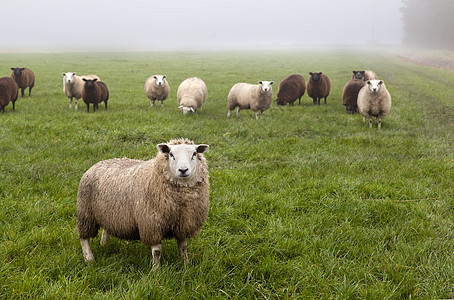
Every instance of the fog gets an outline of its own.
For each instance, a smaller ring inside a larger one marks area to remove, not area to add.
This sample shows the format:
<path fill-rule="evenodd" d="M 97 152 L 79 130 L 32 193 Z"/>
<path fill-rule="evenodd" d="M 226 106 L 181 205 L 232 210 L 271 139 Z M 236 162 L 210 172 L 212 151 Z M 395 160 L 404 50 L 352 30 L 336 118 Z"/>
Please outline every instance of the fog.
<path fill-rule="evenodd" d="M 399 10 L 403 3 L 399 0 L 318 0 L 314 1 L 286 0 L 273 1 L 243 0 L 214 1 L 210 0 L 177 1 L 173 0 L 132 0 L 128 1 L 108 0 L 82 0 L 72 1 L 50 0 L 3 0 L 1 23 L 3 29 L 0 42 L 0 51 L 17 51 L 34 49 L 49 50 L 109 50 L 200 49 L 290 47 L 378 45 L 400 45 L 403 34 L 402 14 Z"/>

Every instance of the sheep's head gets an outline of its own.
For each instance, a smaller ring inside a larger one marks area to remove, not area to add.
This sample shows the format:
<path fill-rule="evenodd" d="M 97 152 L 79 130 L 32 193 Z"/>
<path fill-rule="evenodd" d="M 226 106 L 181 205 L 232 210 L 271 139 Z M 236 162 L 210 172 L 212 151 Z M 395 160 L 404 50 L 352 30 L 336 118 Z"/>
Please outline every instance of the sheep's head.
<path fill-rule="evenodd" d="M 259 83 L 261 87 L 261 91 L 264 93 L 268 93 L 272 92 L 272 86 L 270 85 L 274 84 L 274 81 L 260 81 L 257 83 Z"/>
<path fill-rule="evenodd" d="M 21 68 L 17 67 L 18 68 L 11 68 L 12 72 L 13 70 L 14 76 L 18 78 L 22 76 L 22 70 L 23 72 L 25 68 Z"/>
<path fill-rule="evenodd" d="M 275 101 L 277 104 L 278 105 L 282 106 L 286 104 L 284 100 L 280 99 L 276 99 Z"/>
<path fill-rule="evenodd" d="M 64 78 L 65 83 L 72 83 L 74 81 L 74 77 L 76 74 L 76 72 L 69 72 L 67 73 L 63 73 L 61 74 L 65 77 Z"/>
<path fill-rule="evenodd" d="M 309 73 L 311 76 L 312 81 L 316 82 L 320 81 L 322 73 L 322 72 L 311 72 Z"/>
<path fill-rule="evenodd" d="M 369 80 L 366 82 L 369 89 L 371 93 L 376 93 L 380 92 L 381 88 L 384 84 L 385 83 L 381 80 Z"/>
<path fill-rule="evenodd" d="M 353 71 L 354 76 L 352 77 L 355 79 L 357 79 L 364 80 L 365 72 L 366 71 Z"/>
<path fill-rule="evenodd" d="M 95 82 L 97 81 L 96 77 L 95 79 L 90 79 L 82 78 L 82 79 L 85 83 L 85 88 L 89 89 L 94 87 L 95 86 Z"/>
<path fill-rule="evenodd" d="M 188 107 L 179 105 L 181 106 L 177 107 L 181 110 L 183 114 L 187 114 L 196 112 L 196 110 L 192 107 Z"/>
<path fill-rule="evenodd" d="M 155 81 L 156 86 L 163 86 L 165 82 L 166 75 L 155 75 L 152 77 L 156 80 Z"/>
<path fill-rule="evenodd" d="M 196 145 L 186 144 L 179 144 L 175 145 L 163 143 L 157 145 L 158 151 L 167 155 L 168 166 L 172 177 L 171 180 L 178 183 L 183 184 L 189 183 L 195 180 L 198 181 L 198 178 L 194 178 L 198 172 L 197 171 L 201 163 L 202 156 L 199 155 L 203 153 L 210 147 L 205 144 Z"/>

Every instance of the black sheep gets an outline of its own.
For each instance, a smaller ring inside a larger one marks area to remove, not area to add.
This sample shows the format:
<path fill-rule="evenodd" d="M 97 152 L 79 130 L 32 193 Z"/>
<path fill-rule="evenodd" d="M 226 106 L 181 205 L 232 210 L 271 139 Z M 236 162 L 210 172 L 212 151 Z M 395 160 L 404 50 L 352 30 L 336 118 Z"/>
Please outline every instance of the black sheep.
<path fill-rule="evenodd" d="M 83 78 L 84 84 L 82 92 L 82 100 L 86 103 L 87 107 L 87 112 L 89 112 L 89 104 L 92 103 L 93 105 L 93 109 L 95 112 L 98 108 L 98 103 L 105 102 L 105 107 L 107 110 L 107 102 L 109 98 L 109 92 L 106 84 L 102 82 L 95 78 L 91 80 L 89 79 Z"/>
<path fill-rule="evenodd" d="M 310 72 L 309 74 L 311 75 L 308 81 L 307 86 L 307 92 L 309 96 L 309 97 L 313 99 L 313 104 L 317 104 L 317 102 L 319 106 L 321 98 L 324 98 L 326 105 L 326 100 L 329 95 L 331 86 L 329 78 L 324 74 L 321 73 L 323 72 L 316 73 Z"/>
<path fill-rule="evenodd" d="M 305 80 L 302 76 L 298 74 L 294 74 L 287 77 L 279 84 L 279 89 L 277 95 L 277 99 L 275 100 L 278 105 L 285 105 L 288 103 L 293 106 L 296 99 L 299 99 L 299 104 L 301 104 L 301 98 L 304 94 L 306 89 L 306 84 Z"/>
<path fill-rule="evenodd" d="M 343 92 L 342 98 L 343 100 L 343 105 L 347 107 L 346 108 L 347 112 L 351 114 L 358 112 L 357 100 L 359 91 L 366 85 L 366 82 L 361 79 L 350 79 L 352 80 L 348 81 L 344 87 Z"/>
<path fill-rule="evenodd" d="M 5 108 L 11 101 L 13 104 L 13 110 L 15 110 L 15 103 L 18 97 L 18 93 L 19 89 L 15 81 L 12 79 L 8 77 L 2 77 L 4 78 L 0 78 L 0 109 L 4 114 L 5 110 Z"/>
<path fill-rule="evenodd" d="M 31 96 L 31 90 L 34 86 L 35 82 L 35 76 L 31 69 L 25 68 L 21 68 L 17 67 L 15 68 L 11 68 L 12 72 L 10 76 L 17 84 L 19 89 L 21 89 L 21 96 L 24 97 L 24 91 L 28 86 L 29 90 L 29 96 Z"/>

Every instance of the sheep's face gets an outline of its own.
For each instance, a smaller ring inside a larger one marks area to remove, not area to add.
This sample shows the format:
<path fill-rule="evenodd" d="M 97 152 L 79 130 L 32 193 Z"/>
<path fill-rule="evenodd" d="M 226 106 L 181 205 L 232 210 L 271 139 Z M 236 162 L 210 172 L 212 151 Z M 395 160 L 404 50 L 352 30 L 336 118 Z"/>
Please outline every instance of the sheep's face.
<path fill-rule="evenodd" d="M 277 104 L 278 105 L 282 106 L 286 104 L 284 100 L 280 99 L 276 99 L 275 101 Z"/>
<path fill-rule="evenodd" d="M 311 76 L 312 81 L 316 82 L 320 81 L 322 73 L 323 72 L 315 73 L 311 72 L 309 73 Z"/>
<path fill-rule="evenodd" d="M 69 84 L 73 82 L 74 80 L 74 76 L 77 74 L 74 72 L 70 72 L 68 73 L 63 73 L 61 74 L 65 77 L 64 78 L 65 83 L 69 83 Z"/>
<path fill-rule="evenodd" d="M 364 80 L 365 72 L 366 71 L 353 71 L 354 77 L 352 78 L 357 79 Z"/>
<path fill-rule="evenodd" d="M 90 89 L 94 87 L 97 80 L 96 78 L 94 79 L 90 79 L 82 78 L 82 79 L 85 83 L 85 87 L 86 89 Z"/>
<path fill-rule="evenodd" d="M 206 144 L 194 145 L 180 144 L 176 145 L 162 144 L 157 144 L 158 151 L 165 154 L 166 152 L 170 171 L 174 178 L 180 181 L 189 181 L 196 172 L 200 164 L 200 158 L 198 155 L 199 153 L 203 153 L 210 147 Z"/>
<path fill-rule="evenodd" d="M 195 111 L 193 107 L 191 107 L 179 106 L 179 108 L 182 112 L 182 113 L 186 115 L 187 114 L 196 112 Z"/>
<path fill-rule="evenodd" d="M 156 80 L 155 81 L 156 86 L 163 86 L 165 82 L 166 75 L 156 75 L 152 77 Z"/>
<path fill-rule="evenodd" d="M 272 92 L 272 87 L 271 85 L 275 83 L 272 81 L 260 81 L 258 82 L 261 86 L 261 91 L 264 93 L 268 93 Z"/>
<path fill-rule="evenodd" d="M 11 68 L 12 71 L 13 69 L 14 75 L 14 76 L 18 78 L 22 76 L 22 70 L 23 72 L 25 68 L 20 68 L 16 67 L 18 68 Z"/>
<path fill-rule="evenodd" d="M 369 89 L 371 93 L 378 93 L 381 89 L 382 86 L 384 82 L 381 80 L 369 80 L 366 82 Z"/>

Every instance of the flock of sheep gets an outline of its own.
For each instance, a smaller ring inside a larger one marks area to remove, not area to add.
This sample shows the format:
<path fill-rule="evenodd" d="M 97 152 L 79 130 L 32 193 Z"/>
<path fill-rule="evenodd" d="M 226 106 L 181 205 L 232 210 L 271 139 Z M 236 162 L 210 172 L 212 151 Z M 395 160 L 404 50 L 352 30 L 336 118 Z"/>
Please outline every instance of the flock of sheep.
<path fill-rule="evenodd" d="M 389 112 L 391 105 L 391 98 L 382 79 L 378 80 L 376 75 L 373 71 L 368 70 L 364 71 L 353 71 L 352 79 L 343 87 L 343 103 L 346 107 L 348 113 L 354 113 L 358 112 L 364 117 L 364 123 L 368 118 L 370 127 L 372 127 L 372 118 L 375 117 L 379 130 L 381 126 L 381 121 Z M 306 86 L 305 78 L 298 74 L 291 75 L 282 80 L 279 85 L 276 102 L 279 105 L 294 104 L 297 98 L 301 104 L 301 98 L 307 90 L 308 96 L 313 99 L 313 103 L 320 105 L 320 99 L 324 99 L 325 105 L 331 89 L 330 78 L 321 72 L 311 72 Z M 104 102 L 106 110 L 109 97 L 109 91 L 105 83 L 96 75 L 87 75 L 79 76 L 74 72 L 63 73 L 63 90 L 69 101 L 69 107 L 72 108 L 73 99 L 75 99 L 75 109 L 78 109 L 78 100 L 82 98 L 87 107 L 88 112 L 91 103 L 95 112 L 99 103 Z M 271 106 L 273 93 L 272 86 L 274 81 L 259 81 L 258 84 L 238 83 L 232 87 L 227 97 L 228 114 L 230 118 L 231 111 L 237 108 L 237 117 L 241 109 L 250 109 L 256 114 L 256 119 Z M 0 109 L 5 113 L 5 108 L 11 101 L 14 111 L 19 88 L 23 98 L 25 89 L 29 87 L 29 96 L 35 82 L 35 75 L 29 68 L 13 68 L 10 77 L 0 78 Z M 179 86 L 177 92 L 177 99 L 180 110 L 185 114 L 201 110 L 207 96 L 207 86 L 201 78 L 191 77 L 183 81 Z M 146 81 L 144 87 L 145 93 L 149 100 L 152 107 L 156 101 L 160 101 L 162 107 L 170 92 L 170 87 L 165 75 L 152 75 Z"/>
<path fill-rule="evenodd" d="M 203 144 L 197 145 L 192 141 L 185 139 L 177 139 L 157 145 L 158 153 L 156 157 L 148 161 L 144 161 L 125 158 L 100 161 L 91 167 L 81 178 L 77 198 L 77 228 L 85 261 L 95 261 L 90 245 L 90 238 L 96 237 L 100 228 L 103 228 L 100 244 L 105 244 L 111 236 L 131 240 L 139 240 L 145 245 L 151 247 L 154 267 L 159 267 L 162 248 L 161 241 L 165 238 L 176 238 L 181 256 L 186 264 L 188 260 L 187 251 L 187 239 L 196 236 L 207 218 L 209 205 L 209 182 L 207 162 L 203 154 L 210 146 Z M 353 71 L 352 79 L 345 84 L 343 91 L 343 102 L 349 114 L 359 112 L 372 129 L 374 116 L 380 130 L 382 118 L 389 113 L 391 105 L 391 97 L 383 81 L 378 79 L 373 71 Z M 276 102 L 279 105 L 293 104 L 299 98 L 299 104 L 306 90 L 313 103 L 319 105 L 322 98 L 325 102 L 330 93 L 331 85 L 329 78 L 321 72 L 315 73 L 311 72 L 307 84 L 302 76 L 298 74 L 291 75 L 280 82 Z M 257 117 L 271 107 L 273 81 L 259 81 L 258 84 L 238 83 L 232 87 L 227 97 L 228 117 L 236 107 L 238 116 L 241 109 L 251 109 Z M 106 84 L 96 75 L 77 76 L 75 72 L 63 73 L 63 90 L 69 100 L 70 109 L 74 97 L 76 110 L 79 98 L 84 100 L 88 111 L 91 103 L 94 110 L 98 109 L 98 104 L 104 101 L 106 110 L 109 94 Z M 35 79 L 33 72 L 26 68 L 12 68 L 12 76 L 0 78 L 0 109 L 4 112 L 5 106 L 12 101 L 14 110 L 20 89 L 23 98 L 25 89 L 29 87 L 29 96 L 34 85 Z M 179 107 L 184 114 L 195 112 L 201 108 L 207 96 L 207 86 L 201 78 L 192 77 L 183 81 L 178 87 L 177 98 Z M 162 107 L 169 94 L 170 88 L 165 75 L 153 75 L 146 80 L 144 89 L 152 107 L 159 100 Z"/>

